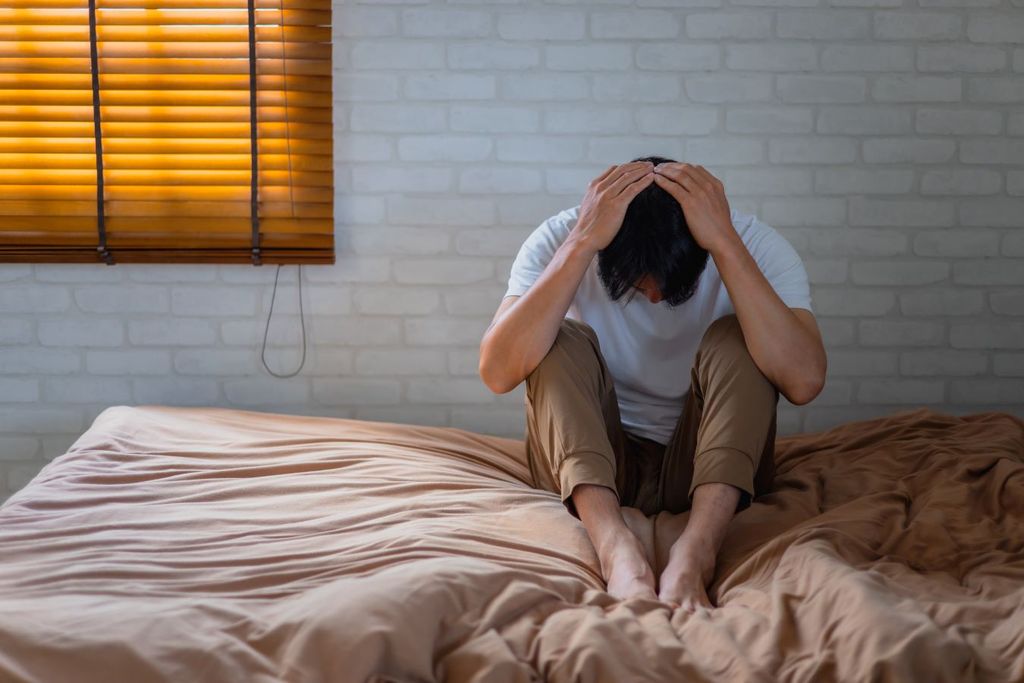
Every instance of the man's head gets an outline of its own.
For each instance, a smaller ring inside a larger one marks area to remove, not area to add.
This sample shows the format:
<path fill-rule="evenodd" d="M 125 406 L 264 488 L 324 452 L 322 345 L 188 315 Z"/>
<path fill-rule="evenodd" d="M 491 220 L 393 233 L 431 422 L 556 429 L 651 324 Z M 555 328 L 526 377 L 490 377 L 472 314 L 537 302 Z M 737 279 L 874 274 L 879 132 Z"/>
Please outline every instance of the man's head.
<path fill-rule="evenodd" d="M 621 228 L 609 245 L 598 253 L 598 274 L 609 296 L 616 301 L 629 292 L 628 303 L 639 290 L 654 303 L 663 301 L 671 307 L 687 301 L 696 291 L 698 280 L 706 265 L 709 254 L 693 239 L 679 203 L 667 191 L 652 183 L 638 194 L 629 204 Z M 631 161 L 649 161 L 655 164 L 672 163 L 672 159 L 653 156 L 637 158 Z"/>

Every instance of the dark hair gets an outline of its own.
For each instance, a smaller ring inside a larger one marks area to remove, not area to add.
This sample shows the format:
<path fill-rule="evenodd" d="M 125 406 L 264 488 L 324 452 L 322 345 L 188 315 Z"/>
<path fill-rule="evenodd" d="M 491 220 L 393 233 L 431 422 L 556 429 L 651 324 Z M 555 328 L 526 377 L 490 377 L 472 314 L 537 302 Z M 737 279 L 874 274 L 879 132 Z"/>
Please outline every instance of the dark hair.
<path fill-rule="evenodd" d="M 699 278 L 706 266 L 709 253 L 695 241 L 688 227 L 683 211 L 675 198 L 658 185 L 651 183 L 632 200 L 627 208 L 621 228 L 609 245 L 598 253 L 598 271 L 600 279 L 612 300 L 617 301 L 629 291 L 628 304 L 637 291 L 634 286 L 647 275 L 651 275 L 660 290 L 663 301 L 672 308 L 692 298 L 696 290 Z M 650 161 L 656 165 L 660 163 L 673 163 L 672 159 L 654 156 L 636 158 L 631 161 Z"/>

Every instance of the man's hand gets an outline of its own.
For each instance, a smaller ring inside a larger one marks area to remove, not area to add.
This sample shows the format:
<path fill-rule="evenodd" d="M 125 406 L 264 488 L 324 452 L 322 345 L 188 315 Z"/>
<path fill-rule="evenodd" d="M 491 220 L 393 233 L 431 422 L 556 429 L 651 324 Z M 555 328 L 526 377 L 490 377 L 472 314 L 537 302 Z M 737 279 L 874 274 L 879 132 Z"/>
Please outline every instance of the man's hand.
<path fill-rule="evenodd" d="M 731 213 L 722 182 L 701 166 L 684 163 L 665 163 L 654 167 L 655 183 L 670 193 L 680 204 L 692 235 L 697 243 L 709 252 L 716 252 L 720 246 L 737 236 L 731 220 Z"/>
<path fill-rule="evenodd" d="M 620 229 L 628 206 L 635 196 L 654 181 L 654 166 L 651 162 L 643 161 L 611 166 L 589 183 L 586 193 L 582 201 L 578 221 L 573 231 L 596 252 L 608 246 Z"/>

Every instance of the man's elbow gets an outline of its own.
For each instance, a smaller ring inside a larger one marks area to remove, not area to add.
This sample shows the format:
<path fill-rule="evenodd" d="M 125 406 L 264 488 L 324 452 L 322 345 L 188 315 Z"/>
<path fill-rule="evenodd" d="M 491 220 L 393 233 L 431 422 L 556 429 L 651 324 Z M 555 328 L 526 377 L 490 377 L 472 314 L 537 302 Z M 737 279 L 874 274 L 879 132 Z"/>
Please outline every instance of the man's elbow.
<path fill-rule="evenodd" d="M 800 378 L 787 393 L 786 397 L 793 405 L 804 405 L 809 403 L 820 394 L 824 387 L 826 380 L 826 370 L 823 364 L 821 366 L 811 371 Z"/>
<path fill-rule="evenodd" d="M 519 383 L 518 381 L 513 383 L 507 372 L 502 372 L 502 368 L 496 366 L 494 362 L 489 359 L 489 354 L 481 346 L 480 358 L 478 366 L 478 373 L 483 383 L 495 394 L 504 394 L 513 390 Z"/>

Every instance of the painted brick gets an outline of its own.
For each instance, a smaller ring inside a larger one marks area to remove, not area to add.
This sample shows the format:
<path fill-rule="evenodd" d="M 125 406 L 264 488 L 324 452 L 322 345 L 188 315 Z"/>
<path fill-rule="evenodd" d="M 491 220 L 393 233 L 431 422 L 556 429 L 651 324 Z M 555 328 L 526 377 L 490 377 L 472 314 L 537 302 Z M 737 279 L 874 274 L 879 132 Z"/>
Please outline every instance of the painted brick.
<path fill-rule="evenodd" d="M 976 403 L 986 404 L 993 403 L 1017 403 L 1024 402 L 1024 382 L 1012 379 L 953 379 L 950 384 L 950 399 L 955 402 Z"/>
<path fill-rule="evenodd" d="M 914 11 L 912 12 L 875 12 L 874 17 L 874 37 L 883 40 L 911 40 L 916 41 L 939 40 L 954 40 L 961 37 L 963 30 L 963 20 L 958 14 Z"/>
<path fill-rule="evenodd" d="M 499 161 L 508 162 L 568 163 L 582 160 L 585 156 L 586 142 L 578 139 L 552 139 L 545 136 L 513 136 L 500 138 L 496 144 L 496 156 Z"/>
<path fill-rule="evenodd" d="M 1024 81 L 1018 77 L 994 77 L 972 76 L 967 78 L 967 99 L 973 102 L 984 103 L 1015 103 L 1024 102 Z"/>
<path fill-rule="evenodd" d="M 0 344 L 6 345 L 23 344 L 30 343 L 34 338 L 34 328 L 33 321 L 26 319 L 8 318 L 0 318 Z"/>
<path fill-rule="evenodd" d="M 451 107 L 449 114 L 450 118 L 450 126 L 453 131 L 468 132 L 533 132 L 538 130 L 540 117 L 534 108 L 503 106 L 479 106 L 465 105 Z"/>
<path fill-rule="evenodd" d="M 950 226 L 954 223 L 955 207 L 953 203 L 939 200 L 871 199 L 861 197 L 851 197 L 849 204 L 851 225 L 864 226 L 880 226 L 884 225 L 903 226 L 936 227 Z"/>
<path fill-rule="evenodd" d="M 583 38 L 586 30 L 586 15 L 580 12 L 529 12 L 505 13 L 498 17 L 497 30 L 501 38 L 508 40 L 570 40 Z"/>
<path fill-rule="evenodd" d="M 494 266 L 490 260 L 469 258 L 451 259 L 432 258 L 426 259 L 410 259 L 396 260 L 395 267 L 395 278 L 398 283 L 417 284 L 468 284 L 482 281 L 493 276 Z"/>
<path fill-rule="evenodd" d="M 34 378 L 6 378 L 0 377 L 0 403 L 31 403 L 39 400 L 40 396 L 40 383 L 38 379 Z M 4 455 L 0 454 L 0 459 L 4 459 Z M 0 445 L 2 445 L 2 440 L 0 440 Z"/>
<path fill-rule="evenodd" d="M 868 13 L 839 12 L 827 10 L 804 10 L 780 11 L 776 18 L 776 33 L 778 37 L 789 39 L 806 39 L 828 41 L 857 40 L 867 38 L 870 32 Z"/>
<path fill-rule="evenodd" d="M 411 318 L 404 321 L 405 339 L 407 343 L 415 345 L 474 345 L 478 346 L 490 320 L 472 320 L 449 318 L 425 318 L 415 319 Z"/>
<path fill-rule="evenodd" d="M 1007 43 L 1019 45 L 1024 43 L 1024 17 L 1017 13 L 1000 12 L 1002 13 L 979 13 L 973 14 L 969 17 L 967 27 L 967 38 L 973 42 L 988 43 Z"/>
<path fill-rule="evenodd" d="M 999 71 L 1007 65 L 1007 56 L 1005 51 L 1000 48 L 986 46 L 966 45 L 943 45 L 941 46 L 922 46 L 917 49 L 917 66 L 920 71 L 931 72 L 973 72 L 977 73 Z"/>
<path fill-rule="evenodd" d="M 128 337 L 131 344 L 147 346 L 206 346 L 214 344 L 217 337 L 213 321 L 195 318 L 176 317 L 162 319 L 129 321 L 128 326 Z"/>
<path fill-rule="evenodd" d="M 1020 290 L 1010 291 L 991 292 L 989 296 L 990 306 L 995 313 L 1002 315 L 1024 315 L 1024 291 Z"/>
<path fill-rule="evenodd" d="M 868 138 L 862 142 L 862 152 L 864 160 L 869 163 L 941 163 L 951 160 L 955 154 L 956 144 L 953 140 L 930 139 L 894 138 Z"/>
<path fill-rule="evenodd" d="M 591 89 L 587 78 L 577 74 L 563 74 L 518 74 L 506 76 L 502 79 L 501 91 L 504 98 L 511 100 L 538 101 L 546 101 L 579 100 L 587 98 Z"/>
<path fill-rule="evenodd" d="M 913 249 L 914 253 L 921 256 L 950 257 L 967 258 L 985 256 L 993 256 L 999 254 L 999 233 L 977 229 L 970 230 L 952 229 L 950 230 L 938 230 L 922 232 L 914 236 Z"/>
<path fill-rule="evenodd" d="M 714 76 L 688 74 L 684 76 L 684 88 L 689 99 L 695 102 L 712 103 L 763 102 L 772 100 L 772 76 L 764 74 L 735 74 L 724 72 L 717 72 Z"/>
<path fill-rule="evenodd" d="M 406 76 L 404 91 L 406 97 L 415 100 L 434 100 L 445 101 L 493 99 L 497 92 L 496 77 L 488 75 L 462 74 L 445 74 L 434 73 L 422 75 Z"/>
<path fill-rule="evenodd" d="M 957 109 L 919 109 L 916 113 L 915 125 L 917 133 L 928 134 L 961 135 L 990 135 L 997 134 L 1002 127 L 1002 112 L 975 109 L 971 110 Z"/>
<path fill-rule="evenodd" d="M 824 46 L 821 55 L 821 68 L 825 71 L 892 72 L 913 70 L 914 52 L 912 46 L 894 45 L 857 45 L 835 44 Z"/>
<path fill-rule="evenodd" d="M 995 171 L 984 169 L 957 168 L 926 171 L 921 177 L 921 194 L 926 195 L 979 195 L 994 194 L 1000 192 L 1002 188 L 1002 175 Z"/>
<path fill-rule="evenodd" d="M 420 315 L 436 312 L 440 304 L 440 297 L 438 293 L 414 288 L 392 287 L 375 287 L 371 289 L 359 289 L 353 294 L 354 303 L 357 311 L 362 314 L 379 315 Z"/>
<path fill-rule="evenodd" d="M 447 45 L 447 63 L 451 69 L 483 70 L 515 70 L 535 67 L 540 64 L 540 50 L 535 46 L 525 45 L 488 42 L 454 43 Z"/>
<path fill-rule="evenodd" d="M 734 39 L 743 40 L 768 38 L 771 33 L 772 18 L 770 13 L 759 11 L 743 11 L 741 12 L 701 12 L 687 14 L 685 21 L 685 32 L 690 38 L 719 40 L 724 39 Z"/>
<path fill-rule="evenodd" d="M 905 194 L 911 191 L 914 180 L 914 172 L 909 170 L 857 168 L 819 168 L 814 171 L 814 192 L 820 194 Z"/>
<path fill-rule="evenodd" d="M 593 37 L 598 39 L 611 38 L 632 38 L 647 41 L 660 38 L 675 38 L 680 32 L 679 21 L 673 13 L 656 10 L 632 10 L 627 12 L 619 11 L 604 11 L 592 13 L 590 17 L 590 30 Z M 555 38 L 564 39 L 564 36 L 549 36 Z"/>
<path fill-rule="evenodd" d="M 974 322 L 967 324 L 955 324 L 950 327 L 950 343 L 953 348 L 1003 349 L 1020 349 L 1020 341 L 1024 336 L 1024 322 L 1002 322 L 996 323 Z"/>
<path fill-rule="evenodd" d="M 900 310 L 904 315 L 915 316 L 948 316 L 979 315 L 984 312 L 984 298 L 982 292 L 971 290 L 928 288 L 902 292 L 899 294 Z"/>
<path fill-rule="evenodd" d="M 447 366 L 447 359 L 444 351 L 431 349 L 364 349 L 356 353 L 354 370 L 357 375 L 370 376 L 445 374 Z"/>
<path fill-rule="evenodd" d="M 855 103 L 865 101 L 867 89 L 865 77 L 856 76 L 781 75 L 777 77 L 777 90 L 782 101 L 798 103 Z"/>
<path fill-rule="evenodd" d="M 55 285 L 7 285 L 0 289 L 0 312 L 25 313 L 58 313 L 69 309 L 71 298 L 66 287 Z"/>
<path fill-rule="evenodd" d="M 79 318 L 66 317 L 59 319 L 43 319 L 38 322 L 37 333 L 42 346 L 71 347 L 88 346 L 93 347 L 97 346 L 104 347 L 119 346 L 124 343 L 124 324 L 119 319 Z"/>
<path fill-rule="evenodd" d="M 389 69 L 439 69 L 445 66 L 445 46 L 439 43 L 425 43 L 407 40 L 375 40 L 373 41 L 361 41 L 353 45 L 351 55 L 352 66 L 358 70 Z"/>
<path fill-rule="evenodd" d="M 479 378 L 473 379 L 451 378 L 453 379 L 409 379 L 408 384 L 408 399 L 413 402 L 420 403 L 442 403 L 446 404 L 457 403 L 479 404 L 492 402 L 495 396 Z"/>
<path fill-rule="evenodd" d="M 962 91 L 961 79 L 956 77 L 909 75 L 898 75 L 881 75 L 876 78 L 872 90 L 872 95 L 875 101 L 882 102 L 960 102 Z"/>
<path fill-rule="evenodd" d="M 636 54 L 636 64 L 640 69 L 679 71 L 706 71 L 718 68 L 721 62 L 720 50 L 717 45 L 699 44 L 651 43 L 638 46 Z"/>
<path fill-rule="evenodd" d="M 400 401 L 401 386 L 399 381 L 391 379 L 316 378 L 312 379 L 312 391 L 315 401 L 325 405 L 343 405 L 396 404 Z"/>
<path fill-rule="evenodd" d="M 981 200 L 965 199 L 958 203 L 960 222 L 962 226 L 998 227 L 1017 228 L 1021 226 L 1022 209 L 1024 211 L 1024 199 L 1015 199 L 990 198 Z"/>
<path fill-rule="evenodd" d="M 987 367 L 987 356 L 981 353 L 946 350 L 914 350 L 900 353 L 900 374 L 911 376 L 939 376 L 943 375 L 966 376 L 984 374 Z"/>
<path fill-rule="evenodd" d="M 490 34 L 492 30 L 492 17 L 489 13 L 481 11 L 457 9 L 414 8 L 405 10 L 401 14 L 402 32 L 405 36 L 418 37 L 481 37 Z"/>
<path fill-rule="evenodd" d="M 1018 353 L 1016 354 L 995 354 L 993 358 L 994 364 L 994 374 L 998 376 L 1017 377 L 1024 377 L 1024 353 Z"/>
<path fill-rule="evenodd" d="M 604 43 L 597 45 L 545 45 L 545 62 L 548 67 L 555 70 L 580 71 L 603 71 L 608 70 L 615 71 L 627 69 L 633 64 L 633 48 L 627 44 L 613 44 Z"/>
<path fill-rule="evenodd" d="M 945 333 L 945 326 L 939 323 L 926 321 L 880 320 L 861 320 L 858 324 L 858 333 L 861 344 L 868 346 L 936 346 L 944 343 Z"/>
<path fill-rule="evenodd" d="M 33 348 L 0 348 L 0 373 L 7 375 L 38 374 L 67 374 L 77 372 L 81 366 L 79 352 L 66 350 Z"/>
<path fill-rule="evenodd" d="M 747 43 L 727 44 L 725 50 L 725 63 L 728 69 L 762 71 L 800 71 L 816 69 L 818 65 L 817 46 L 800 44 L 781 44 L 762 42 L 764 43 Z"/>
<path fill-rule="evenodd" d="M 767 199 L 762 203 L 761 219 L 774 226 L 809 226 L 814 227 L 839 226 L 845 224 L 846 210 L 846 199 L 826 198 L 805 198 L 783 199 Z"/>
<path fill-rule="evenodd" d="M 838 284 L 847 282 L 849 266 L 848 261 L 841 259 L 803 259 L 804 264 L 810 284 Z"/>
<path fill-rule="evenodd" d="M 1024 284 L 1024 271 L 1019 260 L 1013 259 L 984 259 L 980 260 L 966 260 L 955 262 L 953 266 L 953 279 L 957 284 L 976 285 L 1019 285 Z"/>
<path fill-rule="evenodd" d="M 726 130 L 736 133 L 805 133 L 813 131 L 813 110 L 803 107 L 757 106 L 733 107 L 726 111 Z"/>
<path fill-rule="evenodd" d="M 92 375 L 165 375 L 171 373 L 171 353 L 163 350 L 149 350 L 123 348 L 116 350 L 91 350 L 86 352 L 85 370 Z M 205 349 L 196 353 L 206 353 Z"/>
<path fill-rule="evenodd" d="M 915 260 L 899 260 L 897 261 L 866 261 L 853 264 L 851 270 L 851 279 L 854 284 L 910 286 L 932 284 L 948 280 L 951 269 L 950 264 L 943 262 Z"/>
<path fill-rule="evenodd" d="M 867 379 L 861 381 L 856 399 L 862 402 L 884 404 L 915 404 L 938 403 L 943 401 L 945 392 L 945 382 L 940 380 L 884 379 Z"/>
<path fill-rule="evenodd" d="M 829 106 L 820 108 L 817 121 L 817 132 L 828 134 L 893 134 L 909 132 L 911 127 L 911 114 L 907 109 L 893 107 L 851 106 Z"/>
<path fill-rule="evenodd" d="M 895 307 L 895 297 L 893 293 L 888 291 L 868 290 L 851 290 L 847 288 L 835 289 L 817 288 L 814 293 L 814 304 L 816 312 L 822 315 L 845 316 L 875 316 L 887 314 Z"/>
<path fill-rule="evenodd" d="M 400 159 L 408 161 L 479 161 L 489 157 L 493 148 L 493 141 L 486 137 L 466 135 L 432 135 L 428 136 L 403 136 L 398 139 L 398 152 Z"/>
<path fill-rule="evenodd" d="M 128 380 L 116 378 L 84 377 L 62 377 L 58 378 L 48 378 L 43 381 L 43 400 L 49 403 L 89 403 L 105 405 L 113 405 L 126 403 L 132 400 L 131 387 Z"/>
<path fill-rule="evenodd" d="M 897 353 L 887 351 L 836 350 L 830 350 L 828 354 L 828 376 L 889 376 L 897 374 Z"/>

